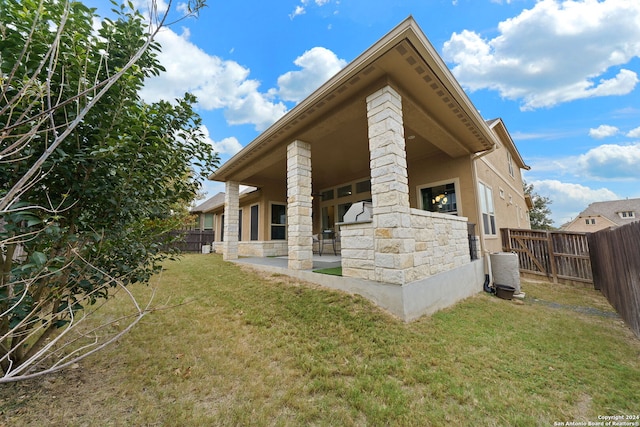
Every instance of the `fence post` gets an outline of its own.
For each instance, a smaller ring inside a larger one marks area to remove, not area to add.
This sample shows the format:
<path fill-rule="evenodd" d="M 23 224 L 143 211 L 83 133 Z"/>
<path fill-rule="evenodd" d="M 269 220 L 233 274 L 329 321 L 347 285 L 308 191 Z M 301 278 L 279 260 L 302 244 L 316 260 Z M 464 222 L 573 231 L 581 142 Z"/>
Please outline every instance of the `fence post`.
<path fill-rule="evenodd" d="M 556 284 L 558 283 L 558 277 L 557 273 L 556 262 L 555 251 L 554 251 L 552 235 L 550 231 L 546 231 L 546 236 L 548 248 L 549 261 L 550 265 L 551 274 L 553 279 L 553 283 Z"/>

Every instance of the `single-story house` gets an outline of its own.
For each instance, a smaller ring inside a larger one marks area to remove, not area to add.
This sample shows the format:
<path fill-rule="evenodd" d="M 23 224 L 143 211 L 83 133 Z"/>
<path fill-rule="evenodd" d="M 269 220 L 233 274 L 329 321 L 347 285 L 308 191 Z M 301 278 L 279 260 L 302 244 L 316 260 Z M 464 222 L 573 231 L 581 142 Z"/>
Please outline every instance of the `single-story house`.
<path fill-rule="evenodd" d="M 597 202 L 592 203 L 573 220 L 561 227 L 562 230 L 576 232 L 595 232 L 604 229 L 618 227 L 636 221 L 640 220 L 640 197 L 633 199 L 628 199 Z"/>
<path fill-rule="evenodd" d="M 328 285 L 363 294 L 407 321 L 451 304 L 481 290 L 489 265 L 484 261 L 489 253 L 502 250 L 499 228 L 530 228 L 528 213 L 530 207 L 524 194 L 521 170 L 528 169 L 501 119 L 484 120 L 413 18 L 409 17 L 301 102 L 216 171 L 209 179 L 226 183 L 224 196 L 216 195 L 218 205 L 196 208 L 204 223 L 215 230 L 214 248 L 227 260 L 249 257 L 287 257 L 286 273 L 310 280 L 314 253 L 322 246 L 326 252 L 339 253 L 343 278 L 333 278 Z"/>

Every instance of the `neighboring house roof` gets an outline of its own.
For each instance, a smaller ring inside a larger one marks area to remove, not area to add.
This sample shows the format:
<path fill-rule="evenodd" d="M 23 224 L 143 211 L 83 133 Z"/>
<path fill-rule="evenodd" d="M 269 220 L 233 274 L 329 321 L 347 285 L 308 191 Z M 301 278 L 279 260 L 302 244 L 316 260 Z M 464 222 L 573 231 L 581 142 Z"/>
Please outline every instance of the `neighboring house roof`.
<path fill-rule="evenodd" d="M 580 215 L 583 216 L 591 216 L 600 215 L 619 225 L 621 225 L 638 220 L 640 219 L 640 198 L 628 199 L 600 202 L 595 202 L 589 205 Z M 628 211 L 634 212 L 634 216 L 630 218 L 623 218 L 618 214 L 622 212 L 630 212 Z"/>
<path fill-rule="evenodd" d="M 199 213 L 209 211 L 220 205 L 224 204 L 225 200 L 225 192 L 220 192 L 215 195 L 211 197 L 195 207 L 191 209 L 191 213 Z"/>
<path fill-rule="evenodd" d="M 219 207 L 224 205 L 225 201 L 225 192 L 220 192 L 190 210 L 191 213 L 200 213 L 209 212 Z M 240 198 L 257 190 L 257 188 L 253 187 L 247 187 L 240 191 Z"/>
<path fill-rule="evenodd" d="M 291 110 L 212 174 L 209 179 L 220 181 L 234 181 L 247 185 L 259 186 L 265 182 L 282 181 L 286 167 L 286 146 L 295 139 L 311 143 L 314 154 L 314 185 L 321 189 L 333 185 L 332 178 L 357 179 L 369 170 L 366 97 L 385 85 L 391 85 L 401 92 L 405 135 L 413 142 L 407 147 L 407 156 L 423 157 L 440 151 L 453 158 L 489 150 L 497 144 L 498 138 L 491 130 L 448 68 L 412 17 L 410 16 Z M 337 156 L 325 153 L 340 153 L 346 141 L 356 147 L 351 156 Z"/>
<path fill-rule="evenodd" d="M 617 226 L 625 225 L 631 222 L 640 220 L 640 198 L 628 199 L 609 201 L 591 203 L 585 210 L 580 213 L 576 219 L 568 224 L 567 228 L 573 223 L 581 219 L 600 216 L 607 219 Z M 619 213 L 624 212 L 633 212 L 633 216 L 624 216 Z"/>

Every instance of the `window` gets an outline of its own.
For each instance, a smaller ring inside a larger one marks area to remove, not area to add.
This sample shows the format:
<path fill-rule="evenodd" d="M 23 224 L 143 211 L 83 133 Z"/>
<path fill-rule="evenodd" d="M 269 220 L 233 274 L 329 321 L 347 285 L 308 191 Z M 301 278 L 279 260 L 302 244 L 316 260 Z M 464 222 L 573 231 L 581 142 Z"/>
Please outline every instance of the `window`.
<path fill-rule="evenodd" d="M 596 219 L 594 218 L 587 218 L 586 220 L 585 218 L 585 222 L 588 226 L 589 224 L 594 225 L 596 223 Z"/>
<path fill-rule="evenodd" d="M 509 175 L 512 177 L 514 177 L 514 170 L 511 152 L 507 151 L 507 159 Z"/>
<path fill-rule="evenodd" d="M 622 218 L 635 218 L 635 212 L 633 211 L 621 211 L 623 212 L 618 212 L 618 215 Z"/>
<path fill-rule="evenodd" d="M 422 201 L 422 208 L 427 211 L 452 214 L 457 215 L 457 203 L 455 187 L 454 183 L 449 183 L 432 187 L 421 188 L 420 192 Z"/>
<path fill-rule="evenodd" d="M 482 183 L 479 183 L 479 190 L 481 209 L 482 214 L 483 228 L 485 235 L 496 235 L 495 213 L 493 200 L 492 189 Z"/>
<path fill-rule="evenodd" d="M 242 209 L 240 209 L 238 215 L 238 241 L 242 241 L 242 229 L 243 217 L 242 213 L 243 213 Z"/>
<path fill-rule="evenodd" d="M 324 230 L 333 229 L 334 227 L 334 206 L 332 205 L 330 206 L 326 206 L 322 208 L 322 229 Z"/>
<path fill-rule="evenodd" d="M 258 230 L 259 216 L 258 218 L 259 210 L 259 205 L 253 205 L 252 207 L 251 205 L 250 218 L 251 223 L 250 238 L 253 242 L 254 241 L 258 240 Z"/>
<path fill-rule="evenodd" d="M 326 201 L 334 199 L 334 190 L 332 189 L 330 190 L 328 190 L 321 193 L 321 197 L 322 201 Z"/>
<path fill-rule="evenodd" d="M 356 193 L 361 193 L 370 192 L 371 190 L 371 181 L 369 180 L 368 180 L 356 183 Z"/>
<path fill-rule="evenodd" d="M 206 213 L 208 214 L 204 214 L 204 220 L 203 229 L 206 230 L 211 230 L 213 229 L 214 215 L 210 213 Z"/>
<path fill-rule="evenodd" d="M 286 205 L 272 204 L 271 207 L 271 240 L 286 240 Z"/>
<path fill-rule="evenodd" d="M 221 215 L 220 232 L 220 241 L 224 241 L 224 230 L 225 218 L 225 214 Z"/>
<path fill-rule="evenodd" d="M 350 196 L 352 193 L 352 188 L 351 184 L 344 186 L 337 189 L 337 196 L 340 197 Z"/>

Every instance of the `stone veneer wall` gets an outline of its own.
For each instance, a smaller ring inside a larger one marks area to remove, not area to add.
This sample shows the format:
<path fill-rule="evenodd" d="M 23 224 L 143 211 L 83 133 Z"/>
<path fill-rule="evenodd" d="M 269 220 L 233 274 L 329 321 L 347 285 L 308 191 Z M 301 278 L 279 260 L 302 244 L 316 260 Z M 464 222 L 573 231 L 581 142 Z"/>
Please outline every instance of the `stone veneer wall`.
<path fill-rule="evenodd" d="M 287 255 L 288 248 L 286 240 L 279 240 L 277 241 L 263 241 L 239 242 L 239 247 L 238 251 L 240 256 L 259 257 L 288 256 Z"/>
<path fill-rule="evenodd" d="M 466 218 L 415 209 L 411 209 L 411 239 L 415 241 L 415 251 L 410 255 L 413 259 L 411 265 L 407 266 L 399 265 L 390 265 L 385 268 L 392 270 L 404 270 L 405 283 L 409 283 L 429 277 L 439 273 L 454 269 L 470 262 Z M 340 224 L 342 251 L 342 276 L 376 281 L 374 254 L 375 244 L 374 240 L 375 232 L 372 222 L 360 222 Z M 387 246 L 384 250 L 394 253 L 395 249 L 391 246 Z M 397 249 L 402 248 L 401 243 Z"/>
<path fill-rule="evenodd" d="M 286 256 L 288 250 L 287 241 L 283 240 L 276 241 L 242 241 L 238 242 L 238 256 L 247 257 L 263 257 Z M 212 252 L 217 253 L 223 253 L 223 242 L 212 242 Z"/>
<path fill-rule="evenodd" d="M 312 253 L 312 183 L 311 160 L 311 145 L 306 142 L 297 140 L 287 145 L 287 219 L 288 265 L 290 269 L 298 270 L 311 269 L 313 264 Z"/>

